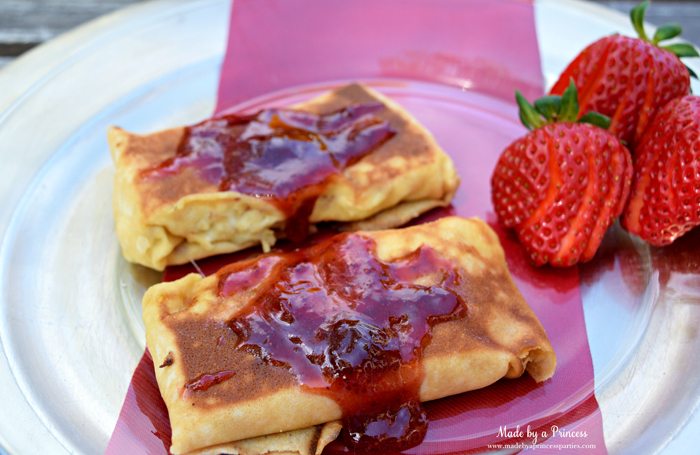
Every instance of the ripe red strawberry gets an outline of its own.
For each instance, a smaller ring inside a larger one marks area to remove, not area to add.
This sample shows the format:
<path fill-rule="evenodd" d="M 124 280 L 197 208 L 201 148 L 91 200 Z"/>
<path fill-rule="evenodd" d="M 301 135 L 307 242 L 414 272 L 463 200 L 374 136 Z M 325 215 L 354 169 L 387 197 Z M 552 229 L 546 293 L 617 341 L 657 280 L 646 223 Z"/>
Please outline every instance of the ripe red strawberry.
<path fill-rule="evenodd" d="M 663 107 L 653 120 L 641 140 L 636 152 L 634 167 L 634 180 L 629 201 L 623 217 L 623 227 L 655 246 L 667 245 L 696 226 L 700 225 L 700 96 L 686 96 L 674 100 Z"/>
<path fill-rule="evenodd" d="M 568 266 L 591 259 L 598 248 L 605 232 L 622 210 L 629 191 L 632 167 L 630 154 L 615 136 L 603 128 L 609 119 L 594 113 L 588 113 L 576 122 L 579 113 L 575 86 L 572 82 L 562 96 L 548 96 L 536 101 L 534 108 L 520 94 L 516 93 L 523 123 L 532 131 L 507 147 L 498 161 L 491 180 L 494 207 L 501 223 L 513 229 L 535 265 Z"/>
<path fill-rule="evenodd" d="M 670 100 L 688 94 L 690 89 L 690 75 L 692 71 L 683 64 L 679 57 L 699 56 L 697 50 L 689 44 L 679 43 L 661 46 L 660 42 L 680 35 L 682 29 L 677 25 L 660 26 L 650 40 L 644 29 L 643 20 L 649 1 L 644 1 L 632 10 L 631 19 L 639 38 L 616 35 L 605 37 L 588 46 L 569 64 L 551 90 L 551 94 L 562 94 L 572 77 L 578 89 L 581 112 L 595 111 L 610 117 L 611 123 L 609 130 L 623 140 L 633 150 L 655 113 Z"/>

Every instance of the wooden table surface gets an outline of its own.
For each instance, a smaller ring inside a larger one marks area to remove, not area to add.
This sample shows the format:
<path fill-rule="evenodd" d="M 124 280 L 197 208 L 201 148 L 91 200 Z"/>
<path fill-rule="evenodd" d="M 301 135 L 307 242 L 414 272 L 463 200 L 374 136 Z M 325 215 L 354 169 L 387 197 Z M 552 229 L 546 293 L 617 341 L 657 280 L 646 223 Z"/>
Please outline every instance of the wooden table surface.
<path fill-rule="evenodd" d="M 86 21 L 115 10 L 144 0 L 0 0 L 0 68 L 33 47 Z M 655 0 L 646 17 L 650 23 L 658 24 L 676 22 L 683 26 L 685 39 L 700 45 L 700 1 L 677 1 Z M 595 0 L 595 2 L 627 13 L 637 2 L 627 1 Z"/>

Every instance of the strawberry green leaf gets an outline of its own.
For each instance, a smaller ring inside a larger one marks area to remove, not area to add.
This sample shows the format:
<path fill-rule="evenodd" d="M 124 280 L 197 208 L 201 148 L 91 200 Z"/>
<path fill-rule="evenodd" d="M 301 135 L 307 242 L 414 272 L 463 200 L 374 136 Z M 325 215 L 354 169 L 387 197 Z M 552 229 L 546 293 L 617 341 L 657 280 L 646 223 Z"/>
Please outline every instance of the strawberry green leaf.
<path fill-rule="evenodd" d="M 688 66 L 686 64 L 686 69 L 687 69 L 690 76 L 691 77 L 696 78 L 694 79 L 699 79 L 697 74 L 696 74 L 694 70 L 693 70 Z"/>
<path fill-rule="evenodd" d="M 658 27 L 653 37 L 652 42 L 655 45 L 662 41 L 664 41 L 676 37 L 680 35 L 682 31 L 681 27 L 677 24 L 669 24 Z"/>
<path fill-rule="evenodd" d="M 519 91 L 516 91 L 516 100 L 520 110 L 520 118 L 524 126 L 530 130 L 538 128 L 544 125 L 545 123 L 538 112 L 535 109 L 523 96 Z"/>
<path fill-rule="evenodd" d="M 680 58 L 685 57 L 696 57 L 700 56 L 700 55 L 693 45 L 685 43 L 676 43 L 665 46 L 662 46 L 662 49 L 669 51 L 674 54 Z"/>
<path fill-rule="evenodd" d="M 644 19 L 646 11 L 649 6 L 649 0 L 645 0 L 631 10 L 630 14 L 631 22 L 639 37 L 640 38 L 645 41 L 650 41 L 645 31 L 644 26 Z"/>
<path fill-rule="evenodd" d="M 611 122 L 610 118 L 604 115 L 600 114 L 596 112 L 589 112 L 583 115 L 579 121 L 581 123 L 586 123 L 594 125 L 607 130 L 610 126 Z"/>
<path fill-rule="evenodd" d="M 562 101 L 562 97 L 555 95 L 550 95 L 540 98 L 534 102 L 534 106 L 535 110 L 541 114 L 549 121 L 554 121 L 558 119 L 560 113 Z"/>
<path fill-rule="evenodd" d="M 577 89 L 573 79 L 571 77 L 569 85 L 562 95 L 561 106 L 559 113 L 559 119 L 563 121 L 569 121 L 574 122 L 578 119 L 579 109 Z"/>

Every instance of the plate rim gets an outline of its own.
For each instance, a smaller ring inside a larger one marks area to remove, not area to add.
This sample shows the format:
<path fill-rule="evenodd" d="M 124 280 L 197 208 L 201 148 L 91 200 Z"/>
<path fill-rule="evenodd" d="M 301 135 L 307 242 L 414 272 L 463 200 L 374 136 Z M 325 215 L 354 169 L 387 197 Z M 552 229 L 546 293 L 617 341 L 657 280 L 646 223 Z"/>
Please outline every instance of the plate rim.
<path fill-rule="evenodd" d="M 131 21 L 137 17 L 144 23 L 156 20 L 161 17 L 208 4 L 228 4 L 228 0 L 200 0 L 183 3 L 177 0 L 158 0 L 150 2 L 134 4 L 97 18 L 44 43 L 11 62 L 0 70 L 0 86 L 8 88 L 0 93 L 0 130 L 8 118 L 39 88 L 49 84 L 52 78 L 86 53 L 99 47 L 100 42 L 126 26 L 132 26 Z M 600 5 L 577 0 L 534 0 L 534 8 L 549 7 L 574 10 L 584 15 L 593 15 L 612 24 L 628 26 L 628 17 L 622 13 Z M 12 381 L 17 389 L 9 392 L 22 394 L 20 398 L 51 438 L 59 444 L 66 452 L 70 452 L 70 444 L 66 445 L 37 412 L 27 398 L 21 385 L 16 380 L 0 332 L 0 377 Z M 16 200 L 6 200 L 4 192 L 0 192 L 3 203 L 0 212 L 0 255 L 4 256 L 6 248 L 6 239 L 12 219 L 21 205 L 22 195 L 33 183 L 41 167 L 32 176 Z M 681 434 L 700 429 L 700 407 L 697 403 L 684 425 L 668 438 L 675 439 Z M 0 428 L 0 452 L 4 449 L 10 451 L 16 447 L 7 437 L 8 431 Z M 4 155 L 10 155 L 10 149 L 0 150 L 0 159 Z M 691 62 L 691 67 L 700 67 L 699 63 Z M 0 276 L 5 274 L 0 263 Z M 541 37 L 538 30 L 538 42 Z"/>

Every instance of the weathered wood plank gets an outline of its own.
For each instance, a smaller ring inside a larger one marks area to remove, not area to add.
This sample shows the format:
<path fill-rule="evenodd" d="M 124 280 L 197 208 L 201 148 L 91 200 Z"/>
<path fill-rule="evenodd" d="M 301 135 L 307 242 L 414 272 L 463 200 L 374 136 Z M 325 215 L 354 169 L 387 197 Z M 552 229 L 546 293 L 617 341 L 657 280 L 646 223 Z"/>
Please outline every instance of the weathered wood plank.
<path fill-rule="evenodd" d="M 18 55 L 37 44 L 41 43 L 82 23 L 99 16 L 136 2 L 140 0 L 0 0 L 0 55 Z"/>

